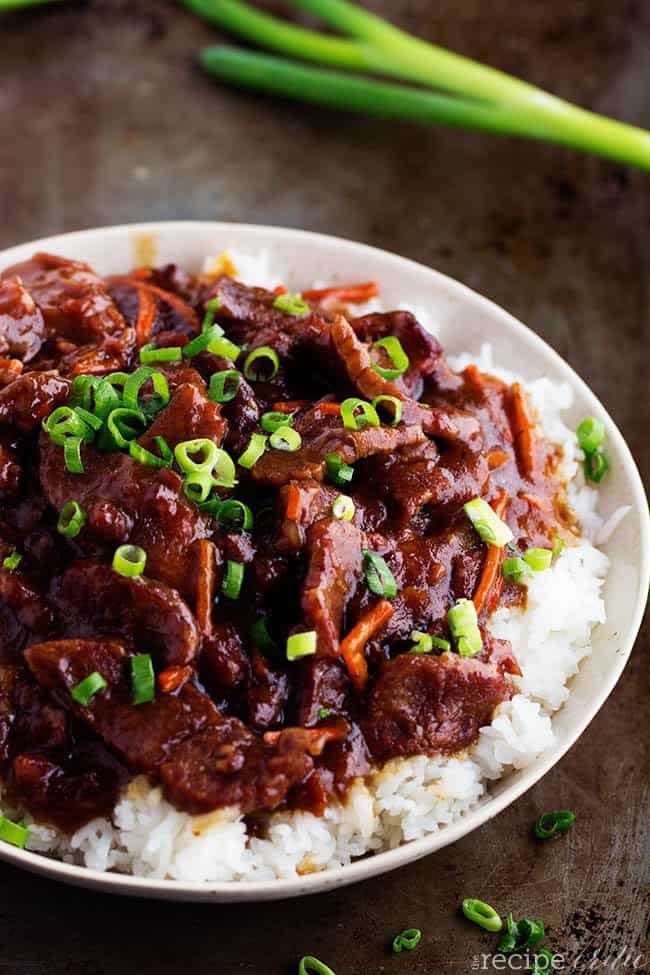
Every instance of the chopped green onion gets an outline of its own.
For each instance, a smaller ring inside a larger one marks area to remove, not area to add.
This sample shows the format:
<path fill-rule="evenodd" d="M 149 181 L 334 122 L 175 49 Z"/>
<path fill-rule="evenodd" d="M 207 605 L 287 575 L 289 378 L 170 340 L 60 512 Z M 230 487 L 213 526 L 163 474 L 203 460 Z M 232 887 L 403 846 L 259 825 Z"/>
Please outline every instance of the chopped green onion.
<path fill-rule="evenodd" d="M 531 572 L 530 568 L 522 557 L 518 557 L 507 558 L 503 561 L 502 570 L 504 578 L 520 585 L 525 578 L 530 576 Z"/>
<path fill-rule="evenodd" d="M 551 566 L 553 555 L 552 551 L 548 549 L 536 548 L 531 548 L 524 553 L 523 558 L 526 564 L 535 572 L 543 571 L 547 569 Z"/>
<path fill-rule="evenodd" d="M 264 652 L 270 653 L 277 649 L 277 645 L 270 634 L 268 628 L 266 617 L 260 617 L 251 627 L 250 632 L 251 638 L 255 646 Z"/>
<path fill-rule="evenodd" d="M 400 423 L 402 415 L 402 403 L 397 397 L 390 395 L 379 395 L 372 400 L 373 407 L 378 411 L 380 406 L 383 404 L 388 404 L 392 409 L 392 417 L 388 420 L 390 426 L 396 426 Z"/>
<path fill-rule="evenodd" d="M 227 403 L 234 399 L 237 394 L 241 380 L 241 377 L 238 371 L 234 369 L 227 369 L 216 373 L 211 376 L 208 395 L 211 400 L 218 403 Z"/>
<path fill-rule="evenodd" d="M 43 422 L 42 427 L 55 445 L 62 446 L 71 438 L 75 438 L 89 442 L 94 438 L 94 432 L 84 421 L 75 408 L 68 406 L 57 407 Z"/>
<path fill-rule="evenodd" d="M 242 502 L 236 499 L 230 499 L 221 503 L 217 514 L 218 521 L 221 528 L 228 532 L 238 532 L 251 530 L 254 523 L 253 515 L 249 506 Z"/>
<path fill-rule="evenodd" d="M 145 550 L 139 546 L 129 544 L 125 544 L 118 547 L 115 551 L 112 564 L 112 568 L 121 575 L 130 578 L 136 577 L 142 575 L 146 564 L 147 556 Z"/>
<path fill-rule="evenodd" d="M 261 346 L 252 350 L 247 356 L 245 360 L 243 369 L 245 377 L 249 380 L 267 381 L 272 379 L 277 375 L 279 368 L 279 358 L 275 350 L 268 346 Z"/>
<path fill-rule="evenodd" d="M 251 437 L 249 443 L 244 451 L 238 459 L 238 464 L 247 469 L 251 469 L 264 453 L 266 449 L 267 437 L 261 434 L 254 433 Z"/>
<path fill-rule="evenodd" d="M 94 438 L 94 434 L 102 427 L 103 422 L 99 417 L 80 406 L 75 406 L 74 408 L 75 412 L 82 420 L 85 425 L 90 428 L 90 432 L 86 431 L 82 438 L 86 442 L 91 442 Z"/>
<path fill-rule="evenodd" d="M 317 635 L 316 631 L 308 631 L 294 634 L 288 637 L 286 644 L 286 656 L 289 661 L 294 661 L 303 657 L 315 654 L 317 649 Z"/>
<path fill-rule="evenodd" d="M 202 332 L 206 331 L 213 325 L 216 314 L 220 304 L 220 296 L 215 296 L 205 303 L 205 312 L 201 328 Z"/>
<path fill-rule="evenodd" d="M 143 412 L 148 415 L 153 415 L 166 406 L 170 399 L 170 393 L 167 378 L 163 373 L 148 366 L 141 366 L 136 371 L 129 375 L 124 384 L 122 400 L 125 407 L 134 410 Z M 140 400 L 141 388 L 151 381 L 153 389 L 153 395 L 147 399 Z"/>
<path fill-rule="evenodd" d="M 317 716 L 319 720 L 324 720 L 331 716 L 332 712 L 331 708 L 323 707 L 318 710 Z"/>
<path fill-rule="evenodd" d="M 120 407 L 113 410 L 106 419 L 106 436 L 104 440 L 100 440 L 100 446 L 108 445 L 112 448 L 129 449 L 129 444 L 145 431 L 147 424 L 147 420 L 143 412 L 130 408 Z"/>
<path fill-rule="evenodd" d="M 399 339 L 395 336 L 388 336 L 375 341 L 372 345 L 372 349 L 381 349 L 386 352 L 392 364 L 392 368 L 383 367 L 374 361 L 372 363 L 373 369 L 383 378 L 387 380 L 393 380 L 404 374 L 409 369 L 409 359 L 404 350 Z"/>
<path fill-rule="evenodd" d="M 14 551 L 8 556 L 4 558 L 3 563 L 3 568 L 9 571 L 14 571 L 18 566 L 22 560 L 22 555 L 16 551 Z"/>
<path fill-rule="evenodd" d="M 344 427 L 355 430 L 361 430 L 368 426 L 375 427 L 380 426 L 380 422 L 379 417 L 375 408 L 372 404 L 366 401 L 355 397 L 351 397 L 344 400 L 341 404 L 340 411 Z"/>
<path fill-rule="evenodd" d="M 557 559 L 562 553 L 565 547 L 565 544 L 562 538 L 558 535 L 556 535 L 553 541 L 553 545 L 552 552 L 553 559 Z"/>
<path fill-rule="evenodd" d="M 339 454 L 335 453 L 328 453 L 325 458 L 327 475 L 329 480 L 337 486 L 343 486 L 352 481 L 354 473 L 354 469 L 349 465 L 343 462 Z"/>
<path fill-rule="evenodd" d="M 545 934 L 545 929 L 543 921 L 528 918 L 524 918 L 518 922 L 519 938 L 519 947 L 525 949 L 535 947 L 543 938 Z"/>
<path fill-rule="evenodd" d="M 514 920 L 512 913 L 509 913 L 506 919 L 506 930 L 503 934 L 497 946 L 497 952 L 504 954 L 510 954 L 517 950 L 520 936 L 519 931 L 519 926 Z"/>
<path fill-rule="evenodd" d="M 153 701 L 155 696 L 155 675 L 151 655 L 147 654 L 137 654 L 130 658 L 131 669 L 132 695 L 132 699 L 134 706 Z"/>
<path fill-rule="evenodd" d="M 24 849 L 30 834 L 29 830 L 20 824 L 12 821 L 3 816 L 0 816 L 0 841 L 5 842 L 21 849 Z"/>
<path fill-rule="evenodd" d="M 407 929 L 403 931 L 395 937 L 392 943 L 392 949 L 394 953 L 400 953 L 404 950 L 411 951 L 417 947 L 421 939 L 421 930 L 415 929 Z"/>
<path fill-rule="evenodd" d="M 531 975 L 546 975 L 554 966 L 554 955 L 548 947 L 544 946 L 536 950 L 533 960 L 533 967 L 531 970 Z"/>
<path fill-rule="evenodd" d="M 425 632 L 415 630 L 411 632 L 410 637 L 413 642 L 410 652 L 416 654 L 427 654 L 433 651 L 433 639 L 431 635 Z"/>
<path fill-rule="evenodd" d="M 182 348 L 182 354 L 184 358 L 190 358 L 199 354 L 207 350 L 210 344 L 224 335 L 223 330 L 220 325 L 213 324 L 203 331 L 191 341 Z"/>
<path fill-rule="evenodd" d="M 242 348 L 223 335 L 212 340 L 208 346 L 208 352 L 215 355 L 229 359 L 235 363 L 242 351 Z"/>
<path fill-rule="evenodd" d="M 233 600 L 238 598 L 241 591 L 244 575 L 244 564 L 236 561 L 228 560 L 226 563 L 226 569 L 222 583 L 222 590 L 225 596 Z"/>
<path fill-rule="evenodd" d="M 273 302 L 273 307 L 276 309 L 293 316 L 303 316 L 309 314 L 311 310 L 310 306 L 302 297 L 299 293 L 297 294 L 281 294 L 277 296 Z"/>
<path fill-rule="evenodd" d="M 160 468 L 168 468 L 172 466 L 174 457 L 173 453 L 162 436 L 154 436 L 153 441 L 159 451 L 159 456 L 143 447 L 135 441 L 130 441 L 129 446 L 129 452 L 132 458 L 141 464 L 145 466 Z"/>
<path fill-rule="evenodd" d="M 462 911 L 466 918 L 486 930 L 495 933 L 499 932 L 502 928 L 502 921 L 498 913 L 490 905 L 480 900 L 471 898 L 467 898 L 462 901 Z"/>
<path fill-rule="evenodd" d="M 89 411 L 92 410 L 95 389 L 101 380 L 97 377 L 89 375 L 78 375 L 73 380 L 70 392 L 69 403 L 70 406 L 80 406 Z"/>
<path fill-rule="evenodd" d="M 513 540 L 513 535 L 508 525 L 502 521 L 490 505 L 483 498 L 476 498 L 464 504 L 464 510 L 480 537 L 487 543 L 498 547 L 502 547 Z"/>
<path fill-rule="evenodd" d="M 600 449 L 586 455 L 584 463 L 584 470 L 586 479 L 596 483 L 600 483 L 609 468 L 609 463 L 604 452 Z"/>
<path fill-rule="evenodd" d="M 305 956 L 300 961 L 298 971 L 298 975 L 335 975 L 332 969 L 318 959 L 313 956 Z"/>
<path fill-rule="evenodd" d="M 292 426 L 293 422 L 293 418 L 291 415 L 276 411 L 270 411 L 265 413 L 261 416 L 260 423 L 262 429 L 267 433 L 273 433 L 283 426 Z"/>
<path fill-rule="evenodd" d="M 371 552 L 368 550 L 364 550 L 364 566 L 367 583 L 371 591 L 377 595 L 389 599 L 395 598 L 397 594 L 397 584 L 393 575 L 385 561 L 381 556 Z"/>
<path fill-rule="evenodd" d="M 156 362 L 177 362 L 182 360 L 182 350 L 180 346 L 157 347 L 154 343 L 148 343 L 140 348 L 139 354 L 140 362 L 146 365 Z"/>
<path fill-rule="evenodd" d="M 216 519 L 218 518 L 220 510 L 224 502 L 217 496 L 207 497 L 205 501 L 197 503 L 201 512 L 211 515 Z"/>
<path fill-rule="evenodd" d="M 349 496 L 343 495 L 338 495 L 332 506 L 332 514 L 337 519 L 347 521 L 352 521 L 355 514 L 355 505 L 353 500 Z"/>
<path fill-rule="evenodd" d="M 57 523 L 57 530 L 66 537 L 73 538 L 79 534 L 86 520 L 85 513 L 79 504 L 75 501 L 71 500 L 66 503 L 61 510 L 59 516 Z"/>
<path fill-rule="evenodd" d="M 84 473 L 85 469 L 83 463 L 81 455 L 81 446 L 82 440 L 78 437 L 67 437 L 63 445 L 64 455 L 64 461 L 66 469 L 72 473 Z"/>
<path fill-rule="evenodd" d="M 603 445 L 605 438 L 605 428 L 603 423 L 595 417 L 586 417 L 577 427 L 576 434 L 579 446 L 587 454 L 593 453 Z"/>
<path fill-rule="evenodd" d="M 212 441 L 206 438 L 199 438 L 178 443 L 174 450 L 174 455 L 178 465 L 184 473 L 207 471 L 211 471 L 216 461 L 218 453 L 218 448 Z"/>
<path fill-rule="evenodd" d="M 302 438 L 298 431 L 285 424 L 277 429 L 269 436 L 269 444 L 273 449 L 288 452 L 294 452 L 298 450 L 302 443 Z"/>
<path fill-rule="evenodd" d="M 460 656 L 473 656 L 481 650 L 483 645 L 480 631 L 478 625 L 476 610 L 473 602 L 468 599 L 459 599 L 448 612 L 447 617 L 450 630 Z"/>
<path fill-rule="evenodd" d="M 233 488 L 237 482 L 235 465 L 229 454 L 223 448 L 217 448 L 216 457 L 212 470 L 212 474 L 214 486 L 226 488 Z"/>
<path fill-rule="evenodd" d="M 541 840 L 547 840 L 564 833 L 568 832 L 573 826 L 575 822 L 575 815 L 570 809 L 543 813 L 536 822 L 534 828 L 534 835 Z"/>
<path fill-rule="evenodd" d="M 443 652 L 451 650 L 451 643 L 447 640 L 443 638 L 435 636 L 432 636 L 432 642 L 434 648 L 442 650 Z"/>
<path fill-rule="evenodd" d="M 108 686 L 107 682 L 99 672 L 94 671 L 74 687 L 72 688 L 71 695 L 74 700 L 83 707 L 87 707 L 93 698 L 99 691 L 103 690 Z"/>
<path fill-rule="evenodd" d="M 95 403 L 94 412 L 100 419 L 105 420 L 112 410 L 120 406 L 121 401 L 121 395 L 115 387 L 117 385 L 122 387 L 128 377 L 126 373 L 116 373 L 102 379 L 94 389 L 94 397 Z"/>
<path fill-rule="evenodd" d="M 215 483 L 210 470 L 198 470 L 187 473 L 183 481 L 183 492 L 188 499 L 196 504 L 201 504 L 206 502 Z"/>

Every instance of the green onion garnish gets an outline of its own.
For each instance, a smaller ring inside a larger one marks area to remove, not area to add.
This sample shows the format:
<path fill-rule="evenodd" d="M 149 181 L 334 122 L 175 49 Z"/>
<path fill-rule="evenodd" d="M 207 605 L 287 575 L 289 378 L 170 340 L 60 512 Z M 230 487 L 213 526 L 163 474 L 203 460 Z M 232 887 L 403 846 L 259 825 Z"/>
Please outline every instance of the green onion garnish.
<path fill-rule="evenodd" d="M 270 653 L 277 649 L 277 644 L 269 633 L 267 621 L 265 617 L 260 617 L 251 627 L 250 631 L 251 639 L 255 646 L 264 652 Z"/>
<path fill-rule="evenodd" d="M 553 541 L 553 545 L 552 552 L 553 559 L 557 559 L 561 554 L 565 548 L 565 544 L 562 538 L 558 535 L 556 535 Z"/>
<path fill-rule="evenodd" d="M 385 560 L 381 556 L 371 552 L 368 550 L 364 550 L 364 567 L 366 579 L 369 587 L 372 592 L 387 599 L 392 599 L 396 597 L 398 589 L 396 581 Z"/>
<path fill-rule="evenodd" d="M 513 535 L 508 525 L 502 521 L 490 505 L 483 498 L 476 498 L 464 504 L 464 510 L 480 537 L 487 543 L 501 548 L 513 540 Z"/>
<path fill-rule="evenodd" d="M 129 544 L 125 544 L 118 547 L 115 551 L 112 564 L 112 568 L 121 575 L 130 578 L 142 575 L 146 564 L 147 556 L 145 550 L 139 546 Z"/>
<path fill-rule="evenodd" d="M 410 652 L 416 654 L 427 654 L 432 652 L 434 648 L 444 651 L 451 651 L 451 643 L 447 640 L 430 634 L 425 632 L 415 630 L 411 632 L 410 637 L 413 642 Z"/>
<path fill-rule="evenodd" d="M 605 428 L 603 423 L 595 417 L 586 417 L 577 427 L 576 434 L 580 448 L 587 454 L 594 452 L 604 444 L 605 436 Z"/>
<path fill-rule="evenodd" d="M 311 310 L 310 305 L 304 300 L 300 294 L 279 294 L 273 302 L 273 307 L 285 313 L 295 316 L 303 316 L 309 314 Z"/>
<path fill-rule="evenodd" d="M 543 921 L 527 918 L 523 918 L 517 925 L 519 933 L 519 947 L 524 949 L 536 946 L 543 938 L 545 934 L 545 929 Z"/>
<path fill-rule="evenodd" d="M 128 377 L 127 373 L 115 373 L 103 378 L 94 389 L 94 411 L 97 416 L 103 420 L 105 420 L 112 410 L 120 406 L 122 399 L 121 394 L 116 387 L 122 389 Z"/>
<path fill-rule="evenodd" d="M 81 446 L 82 440 L 78 437 L 67 437 L 63 445 L 64 455 L 64 461 L 66 469 L 72 473 L 84 473 L 85 469 L 83 463 L 81 455 Z"/>
<path fill-rule="evenodd" d="M 600 483 L 609 468 L 609 463 L 605 454 L 601 449 L 586 455 L 584 463 L 584 470 L 586 479 L 596 483 Z"/>
<path fill-rule="evenodd" d="M 22 555 L 16 551 L 13 551 L 9 556 L 5 557 L 2 564 L 4 569 L 8 571 L 14 571 L 18 566 L 22 560 Z"/>
<path fill-rule="evenodd" d="M 167 379 L 163 373 L 148 366 L 142 366 L 128 376 L 124 384 L 122 397 L 124 407 L 134 410 L 143 412 L 148 415 L 153 415 L 166 406 L 170 399 L 170 394 Z M 139 399 L 141 390 L 150 380 L 153 388 L 153 396 L 142 401 Z"/>
<path fill-rule="evenodd" d="M 66 441 L 72 438 L 76 438 L 85 442 L 90 442 L 94 437 L 94 432 L 84 421 L 75 408 L 68 406 L 62 406 L 57 408 L 43 421 L 42 426 L 54 444 L 61 446 L 65 446 Z"/>
<path fill-rule="evenodd" d="M 507 558 L 503 561 L 502 570 L 504 578 L 520 585 L 526 577 L 530 576 L 531 570 L 527 563 L 520 557 Z"/>
<path fill-rule="evenodd" d="M 355 430 L 361 430 L 369 426 L 374 427 L 380 426 L 380 422 L 379 417 L 375 408 L 372 404 L 366 401 L 355 397 L 351 397 L 344 400 L 341 404 L 340 411 L 344 427 Z"/>
<path fill-rule="evenodd" d="M 386 352 L 392 364 L 391 368 L 383 367 L 374 361 L 372 363 L 373 369 L 383 378 L 387 380 L 393 380 L 404 374 L 409 369 L 409 359 L 404 350 L 399 339 L 395 336 L 388 336 L 375 341 L 372 345 L 372 349 L 381 349 Z"/>
<path fill-rule="evenodd" d="M 352 481 L 354 473 L 354 469 L 349 465 L 343 462 L 339 454 L 335 453 L 328 453 L 325 458 L 326 464 L 326 471 L 328 479 L 337 486 L 344 486 Z"/>
<path fill-rule="evenodd" d="M 103 426 L 103 421 L 93 413 L 80 406 L 75 406 L 74 410 L 77 415 L 81 419 L 88 429 L 81 434 L 83 442 L 91 442 L 94 438 L 94 434 Z"/>
<path fill-rule="evenodd" d="M 315 654 L 317 649 L 317 635 L 315 631 L 308 631 L 294 634 L 288 637 L 286 644 L 286 656 L 288 661 L 294 661 L 303 657 Z"/>
<path fill-rule="evenodd" d="M 251 437 L 249 443 L 244 451 L 238 459 L 238 464 L 247 469 L 251 469 L 264 453 L 266 449 L 267 437 L 261 434 L 254 433 Z"/>
<path fill-rule="evenodd" d="M 99 672 L 94 671 L 74 687 L 72 688 L 71 695 L 74 700 L 83 707 L 87 707 L 94 696 L 99 692 L 108 686 L 107 682 Z"/>
<path fill-rule="evenodd" d="M 403 931 L 395 937 L 392 943 L 392 949 L 394 953 L 401 953 L 403 950 L 410 951 L 414 950 L 421 941 L 421 930 L 413 928 L 414 929 L 407 929 Z"/>
<path fill-rule="evenodd" d="M 12 821 L 3 816 L 0 816 L 0 841 L 5 842 L 21 849 L 24 849 L 30 834 L 28 829 L 20 824 Z"/>
<path fill-rule="evenodd" d="M 186 497 L 194 503 L 200 505 L 206 502 L 215 483 L 210 470 L 198 470 L 187 473 L 183 481 L 183 491 Z"/>
<path fill-rule="evenodd" d="M 447 617 L 450 630 L 460 656 L 473 656 L 480 652 L 483 646 L 481 634 L 478 625 L 476 610 L 473 602 L 468 599 L 459 599 L 448 612 Z"/>
<path fill-rule="evenodd" d="M 220 300 L 219 296 L 215 296 L 206 302 L 205 307 L 205 312 L 201 328 L 202 332 L 206 331 L 213 325 L 216 313 L 220 304 Z"/>
<path fill-rule="evenodd" d="M 332 514 L 337 519 L 347 521 L 352 521 L 355 514 L 355 505 L 353 500 L 349 496 L 343 495 L 338 495 L 332 506 Z"/>
<path fill-rule="evenodd" d="M 69 403 L 70 406 L 80 406 L 89 411 L 92 411 L 94 395 L 94 391 L 101 380 L 97 377 L 85 374 L 76 376 L 73 380 L 70 392 Z"/>
<path fill-rule="evenodd" d="M 331 708 L 323 707 L 318 710 L 317 714 L 318 720 L 324 720 L 331 716 L 332 712 Z"/>
<path fill-rule="evenodd" d="M 233 362 L 236 362 L 242 350 L 242 348 L 223 335 L 212 340 L 208 346 L 208 352 L 214 355 L 229 359 Z"/>
<path fill-rule="evenodd" d="M 133 440 L 129 442 L 129 452 L 132 458 L 142 465 L 157 468 L 168 468 L 172 466 L 174 457 L 173 453 L 162 436 L 155 436 L 153 440 L 159 451 L 159 455 L 154 454 Z"/>
<path fill-rule="evenodd" d="M 216 456 L 212 470 L 213 484 L 218 487 L 228 488 L 232 488 L 237 484 L 235 464 L 229 454 L 223 448 L 218 448 L 216 452 Z"/>
<path fill-rule="evenodd" d="M 262 429 L 267 433 L 273 433 L 283 426 L 287 426 L 291 427 L 293 423 L 293 418 L 291 415 L 276 411 L 270 411 L 265 413 L 261 416 L 260 423 Z"/>
<path fill-rule="evenodd" d="M 277 428 L 269 437 L 269 444 L 273 449 L 288 452 L 294 452 L 298 450 L 302 443 L 302 438 L 298 431 L 286 424 Z"/>
<path fill-rule="evenodd" d="M 151 655 L 147 654 L 137 654 L 130 658 L 131 667 L 132 699 L 134 706 L 153 701 L 155 696 L 155 675 Z"/>
<path fill-rule="evenodd" d="M 139 354 L 140 362 L 146 365 L 157 362 L 176 362 L 182 360 L 182 350 L 180 346 L 156 347 L 154 343 L 148 343 L 140 348 Z"/>
<path fill-rule="evenodd" d="M 226 563 L 226 568 L 222 583 L 222 590 L 225 596 L 233 600 L 238 598 L 241 591 L 245 569 L 244 564 L 236 561 L 228 560 Z"/>
<path fill-rule="evenodd" d="M 203 331 L 191 341 L 182 348 L 182 354 L 184 358 L 190 358 L 199 354 L 207 350 L 210 343 L 220 338 L 224 333 L 222 327 L 216 324 L 213 324 Z"/>
<path fill-rule="evenodd" d="M 519 926 L 514 920 L 512 913 L 509 913 L 506 919 L 506 930 L 503 934 L 498 944 L 497 951 L 503 954 L 511 954 L 517 949 L 519 942 Z"/>
<path fill-rule="evenodd" d="M 559 835 L 567 832 L 573 827 L 576 817 L 572 811 L 567 810 L 543 813 L 536 822 L 534 828 L 534 835 L 541 840 L 547 840 Z"/>
<path fill-rule="evenodd" d="M 402 403 L 397 397 L 390 395 L 379 395 L 372 400 L 372 405 L 379 412 L 379 407 L 383 404 L 388 404 L 391 409 L 391 415 L 387 422 L 392 426 L 397 426 L 401 420 L 402 412 Z"/>
<path fill-rule="evenodd" d="M 544 946 L 536 950 L 533 960 L 533 967 L 531 970 L 531 975 L 547 975 L 549 971 L 554 970 L 554 962 L 555 956 L 548 947 Z"/>
<path fill-rule="evenodd" d="M 74 538 L 79 534 L 85 522 L 86 518 L 84 511 L 76 501 L 72 500 L 66 503 L 61 510 L 59 516 L 57 523 L 57 529 L 59 533 L 68 538 Z"/>
<path fill-rule="evenodd" d="M 216 516 L 220 526 L 224 531 L 231 532 L 237 532 L 248 531 L 253 528 L 254 521 L 253 514 L 249 506 L 242 502 L 236 499 L 230 499 L 221 503 Z"/>
<path fill-rule="evenodd" d="M 143 412 L 130 408 L 120 407 L 113 410 L 106 419 L 106 436 L 100 440 L 100 445 L 105 449 L 129 449 L 129 444 L 145 431 L 147 424 L 147 418 Z"/>
<path fill-rule="evenodd" d="M 245 359 L 243 371 L 246 378 L 251 381 L 268 381 L 272 379 L 277 375 L 279 368 L 279 358 L 275 350 L 268 346 L 260 346 L 249 353 Z"/>
<path fill-rule="evenodd" d="M 218 403 L 227 403 L 234 399 L 237 394 L 241 380 L 241 377 L 238 371 L 234 369 L 226 369 L 211 375 L 208 395 L 211 400 Z"/>
<path fill-rule="evenodd" d="M 184 473 L 204 471 L 212 471 L 218 455 L 218 448 L 212 441 L 206 438 L 197 438 L 195 439 L 181 442 L 174 448 L 174 455 L 178 465 Z"/>
<path fill-rule="evenodd" d="M 524 553 L 523 558 L 526 564 L 535 572 L 543 571 L 547 569 L 551 566 L 553 555 L 552 551 L 548 549 L 536 548 L 531 548 Z"/>
<path fill-rule="evenodd" d="M 486 930 L 495 933 L 501 931 L 503 924 L 501 918 L 494 908 L 479 899 L 467 898 L 462 901 L 462 911 L 466 918 Z"/>
<path fill-rule="evenodd" d="M 318 959 L 313 956 L 305 956 L 300 961 L 298 971 L 298 975 L 335 975 L 332 969 Z"/>

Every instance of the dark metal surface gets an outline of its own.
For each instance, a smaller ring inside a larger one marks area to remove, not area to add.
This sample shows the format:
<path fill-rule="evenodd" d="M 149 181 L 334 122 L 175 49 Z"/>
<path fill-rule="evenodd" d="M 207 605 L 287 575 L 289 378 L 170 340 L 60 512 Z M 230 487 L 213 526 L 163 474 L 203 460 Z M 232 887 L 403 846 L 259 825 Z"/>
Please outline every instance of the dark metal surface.
<path fill-rule="evenodd" d="M 217 34 L 163 0 L 106 0 L 0 17 L 0 202 L 0 246 L 69 229 L 143 219 L 198 218 L 281 224 L 334 233 L 388 248 L 437 267 L 497 301 L 542 334 L 589 382 L 622 428 L 646 478 L 650 470 L 648 380 L 650 329 L 650 186 L 648 176 L 567 151 L 523 142 L 367 120 L 244 95 L 213 86 L 192 63 L 193 53 Z M 408 971 L 410 975 L 478 971 L 495 940 L 464 923 L 455 912 L 461 896 L 479 896 L 503 909 L 545 918 L 553 945 L 586 972 L 594 950 L 602 960 L 625 950 L 647 953 L 635 970 L 648 972 L 648 730 L 650 723 L 647 626 L 618 689 L 577 745 L 545 779 L 501 816 L 451 848 L 376 881 L 299 902 L 234 907 L 181 905 L 115 899 L 66 888 L 0 865 L 0 971 L 20 975 L 152 973 L 288 975 L 305 952 L 319 955 L 340 975 Z M 650 128 L 650 8 L 645 0 L 546 0 L 382 0 L 374 8 L 429 38 L 524 76 L 578 102 Z M 540 811 L 559 806 L 576 809 L 580 821 L 569 837 L 541 847 L 530 840 L 529 827 Z M 420 926 L 424 940 L 415 953 L 392 956 L 386 947 L 396 930 Z"/>

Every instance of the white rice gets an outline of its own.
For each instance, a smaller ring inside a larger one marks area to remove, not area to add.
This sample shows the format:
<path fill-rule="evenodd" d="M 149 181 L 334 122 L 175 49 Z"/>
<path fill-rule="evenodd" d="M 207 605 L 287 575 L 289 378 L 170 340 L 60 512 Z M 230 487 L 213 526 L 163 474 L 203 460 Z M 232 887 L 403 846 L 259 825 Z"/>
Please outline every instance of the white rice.
<path fill-rule="evenodd" d="M 394 847 L 436 831 L 459 819 L 489 795 L 489 784 L 512 769 L 523 769 L 555 743 L 552 716 L 569 696 L 568 682 L 590 651 L 591 628 L 606 620 L 601 588 L 608 569 L 608 558 L 594 546 L 605 542 L 628 509 L 618 509 L 605 524 L 597 512 L 598 492 L 583 482 L 580 452 L 574 433 L 563 423 L 561 413 L 572 404 L 570 387 L 542 378 L 525 384 L 546 438 L 562 450 L 562 475 L 568 480 L 570 503 L 581 524 L 582 536 L 577 545 L 566 548 L 551 568 L 530 578 L 527 610 L 502 608 L 492 615 L 491 628 L 496 636 L 510 640 L 522 671 L 522 678 L 513 678 L 518 693 L 496 709 L 491 725 L 481 728 L 478 742 L 467 752 L 454 757 L 417 757 L 391 761 L 368 782 L 356 782 L 344 805 L 332 805 L 321 819 L 307 812 L 275 813 L 264 838 L 247 835 L 244 819 L 231 809 L 196 818 L 178 811 L 143 776 L 132 781 L 110 820 L 96 819 L 69 837 L 24 817 L 31 830 L 27 848 L 100 871 L 115 870 L 148 877 L 200 882 L 285 879 L 316 870 L 341 868 L 358 856 Z M 284 277 L 267 255 L 233 255 L 242 281 L 272 287 Z M 471 362 L 511 383 L 519 377 L 494 366 L 490 347 L 484 344 L 478 355 L 462 355 L 450 361 L 459 370 Z M 429 327 L 427 310 L 404 305 Z M 379 310 L 377 300 L 363 310 Z"/>

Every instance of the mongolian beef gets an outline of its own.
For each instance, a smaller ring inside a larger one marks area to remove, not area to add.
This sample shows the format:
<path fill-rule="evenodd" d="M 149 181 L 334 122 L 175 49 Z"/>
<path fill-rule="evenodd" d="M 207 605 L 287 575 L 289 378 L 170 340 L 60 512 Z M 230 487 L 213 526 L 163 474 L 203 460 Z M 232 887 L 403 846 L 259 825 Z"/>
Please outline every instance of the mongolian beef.
<path fill-rule="evenodd" d="M 406 311 L 352 315 L 349 310 L 375 293 L 372 285 L 291 294 L 246 286 L 227 274 L 192 277 L 175 265 L 103 279 L 84 263 L 40 253 L 0 274 L 0 754 L 2 782 L 14 806 L 68 833 L 100 814 L 109 816 L 130 778 L 145 774 L 177 809 L 193 814 L 234 806 L 249 816 L 284 807 L 321 813 L 360 777 L 394 757 L 455 754 L 471 745 L 498 705 L 513 693 L 508 676 L 520 672 L 509 644 L 490 635 L 486 620 L 498 606 L 523 602 L 525 573 L 549 565 L 567 518 L 553 450 L 537 435 L 523 391 L 469 366 L 459 374 L 449 369 L 439 343 Z"/>

